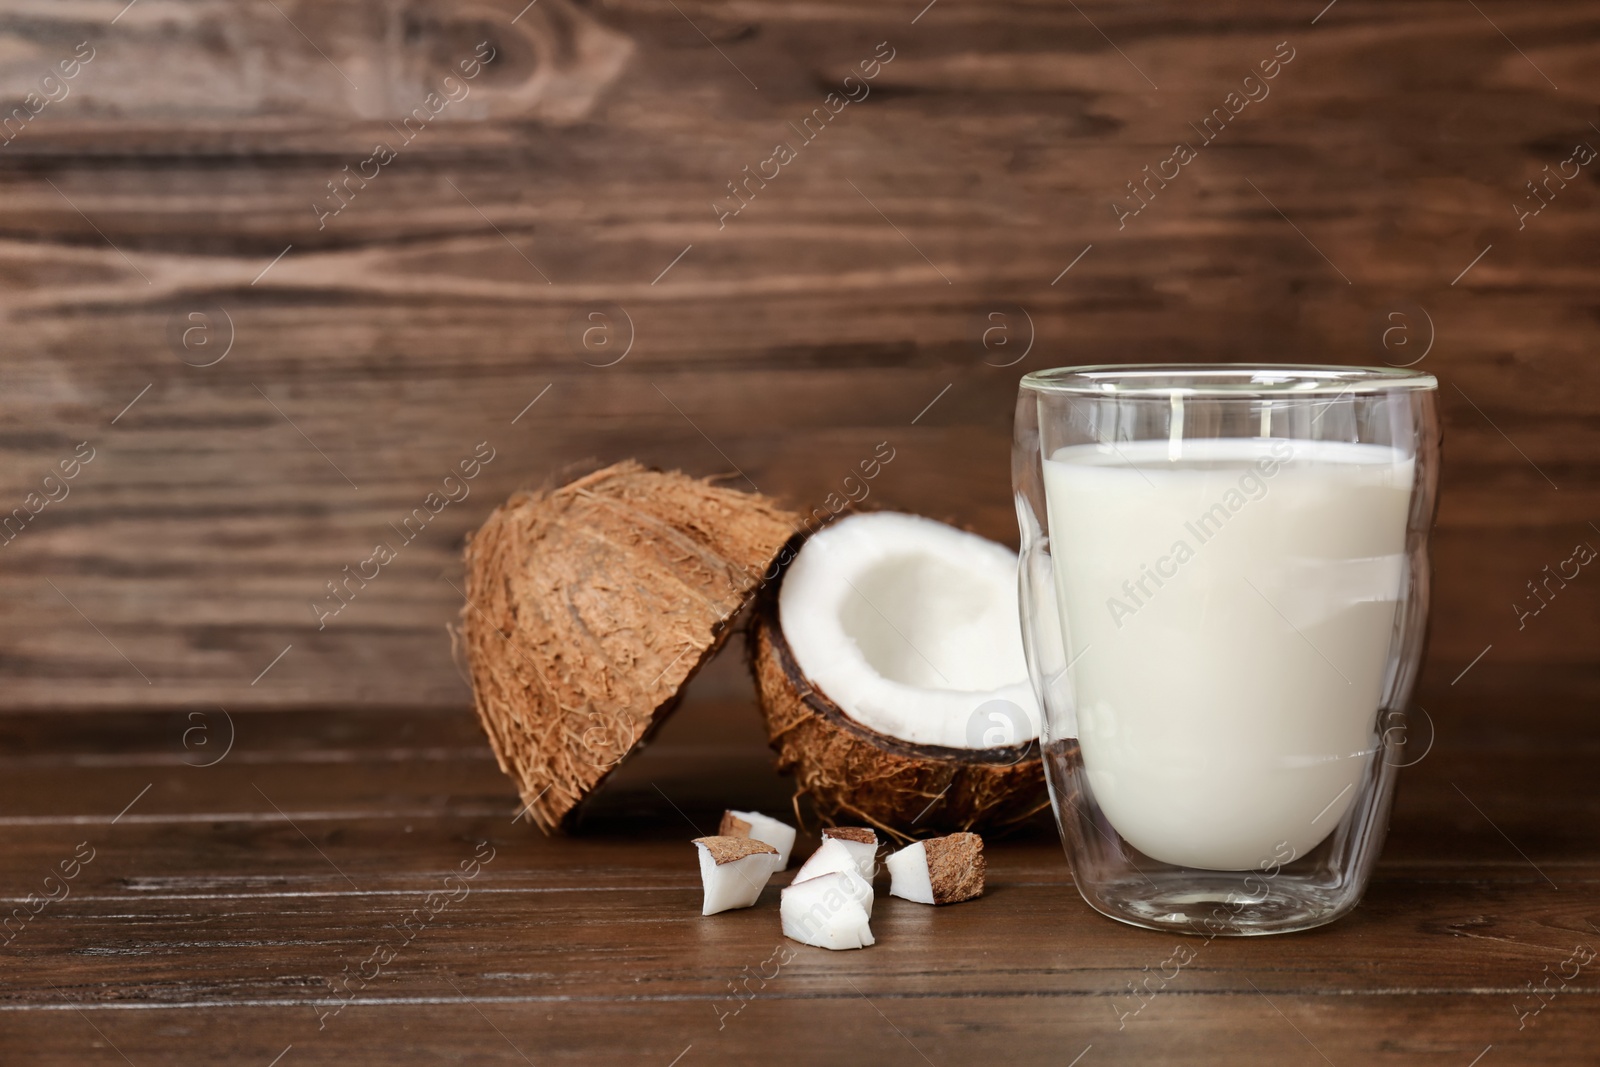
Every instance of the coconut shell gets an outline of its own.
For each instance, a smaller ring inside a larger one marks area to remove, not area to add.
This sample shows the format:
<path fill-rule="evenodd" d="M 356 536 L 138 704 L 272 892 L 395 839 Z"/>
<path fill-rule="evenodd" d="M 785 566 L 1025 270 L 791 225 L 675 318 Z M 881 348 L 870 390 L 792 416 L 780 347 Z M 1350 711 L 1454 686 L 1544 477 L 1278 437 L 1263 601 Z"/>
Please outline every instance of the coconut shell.
<path fill-rule="evenodd" d="M 770 744 L 778 753 L 778 770 L 796 775 L 797 794 L 809 796 L 823 819 L 869 823 L 902 840 L 977 827 L 1002 827 L 1024 820 L 1049 805 L 1037 744 L 980 750 L 916 744 L 874 731 L 850 719 L 832 700 L 811 685 L 800 670 L 779 625 L 776 590 L 770 588 L 759 597 L 748 646 Z"/>
<path fill-rule="evenodd" d="M 797 517 L 756 496 L 628 461 L 600 470 L 552 491 L 518 493 L 493 512 L 465 547 L 467 598 L 461 620 L 476 709 L 502 770 L 514 780 L 528 813 L 546 833 L 566 827 L 582 801 L 643 741 L 675 705 L 686 682 L 728 637 L 730 621 L 751 598 L 796 526 Z"/>

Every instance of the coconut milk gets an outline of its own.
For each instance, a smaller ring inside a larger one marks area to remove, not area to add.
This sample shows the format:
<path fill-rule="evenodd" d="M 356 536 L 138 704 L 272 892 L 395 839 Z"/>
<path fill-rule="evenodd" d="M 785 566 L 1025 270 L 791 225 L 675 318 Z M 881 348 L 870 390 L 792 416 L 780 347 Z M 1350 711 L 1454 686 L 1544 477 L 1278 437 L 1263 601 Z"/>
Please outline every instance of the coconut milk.
<path fill-rule="evenodd" d="M 1413 478 L 1412 460 L 1386 446 L 1255 438 L 1135 442 L 1065 447 L 1043 462 L 1056 590 L 1072 671 L 1078 734 L 1088 785 L 1110 823 L 1128 842 L 1154 860 L 1196 868 L 1243 871 L 1277 855 L 1285 842 L 1302 856 L 1333 830 L 1356 795 L 1377 743 L 1377 721 L 1398 599 L 1406 577 L 1405 532 Z"/>

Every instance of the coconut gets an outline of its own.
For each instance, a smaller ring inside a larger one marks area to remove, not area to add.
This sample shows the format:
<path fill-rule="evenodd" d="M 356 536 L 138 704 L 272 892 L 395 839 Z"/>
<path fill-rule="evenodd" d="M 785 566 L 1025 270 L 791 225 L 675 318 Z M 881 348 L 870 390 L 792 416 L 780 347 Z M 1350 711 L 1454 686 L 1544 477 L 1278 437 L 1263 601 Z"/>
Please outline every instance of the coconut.
<path fill-rule="evenodd" d="M 718 831 L 719 835 L 750 838 L 767 843 L 777 849 L 779 856 L 778 869 L 784 869 L 787 865 L 796 837 L 796 828 L 758 812 L 727 810 L 723 815 Z"/>
<path fill-rule="evenodd" d="M 944 837 L 915 842 L 890 856 L 886 862 L 891 878 L 890 894 L 924 904 L 948 904 L 975 898 L 983 893 L 986 865 L 981 837 L 972 833 L 958 833 Z"/>
<path fill-rule="evenodd" d="M 703 915 L 710 915 L 727 910 L 748 907 L 754 904 L 773 873 L 781 868 L 778 850 L 769 844 L 748 837 L 712 836 L 696 839 L 703 890 Z"/>
<path fill-rule="evenodd" d="M 836 950 L 866 947 L 875 943 L 869 925 L 873 901 L 873 889 L 852 867 L 803 880 L 798 879 L 782 890 L 780 896 L 780 918 L 784 936 L 808 945 Z"/>
<path fill-rule="evenodd" d="M 1037 742 L 1040 716 L 1023 655 L 1016 589 L 1016 555 L 1004 546 L 925 518 L 873 512 L 844 518 L 806 540 L 776 586 L 758 598 L 749 648 L 767 729 L 781 771 L 795 773 L 798 787 L 826 818 L 868 823 L 904 840 L 923 834 L 1015 823 L 1048 806 Z"/>
<path fill-rule="evenodd" d="M 871 884 L 876 874 L 876 864 L 878 841 L 876 833 L 870 829 L 862 827 L 832 827 L 823 830 L 824 843 L 831 841 L 836 842 L 844 848 L 854 860 L 862 877 Z"/>
<path fill-rule="evenodd" d="M 831 873 L 842 871 L 854 872 L 870 885 L 875 873 L 873 866 L 863 867 L 860 858 L 849 846 L 848 842 L 836 839 L 824 839 L 821 845 L 799 868 L 794 878 L 796 883 Z M 875 865 L 875 860 L 870 855 L 867 861 L 869 865 Z"/>
<path fill-rule="evenodd" d="M 760 497 L 628 461 L 600 470 L 552 491 L 519 493 L 493 512 L 465 547 L 467 598 L 461 619 L 476 709 L 502 770 L 512 778 L 532 819 L 547 833 L 569 825 L 580 804 L 649 735 L 675 706 L 686 682 L 729 637 L 730 622 L 773 568 L 773 561 L 796 528 L 796 517 Z"/>

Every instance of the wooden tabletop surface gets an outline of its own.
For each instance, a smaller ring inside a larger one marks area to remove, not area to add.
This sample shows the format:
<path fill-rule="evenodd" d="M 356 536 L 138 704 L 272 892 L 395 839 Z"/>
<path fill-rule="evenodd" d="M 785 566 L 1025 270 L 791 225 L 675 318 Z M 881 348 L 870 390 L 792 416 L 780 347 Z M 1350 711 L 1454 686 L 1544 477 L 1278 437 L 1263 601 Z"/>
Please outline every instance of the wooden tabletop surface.
<path fill-rule="evenodd" d="M 1600 672 L 1486 669 L 1420 694 L 1437 738 L 1403 775 L 1390 840 L 1367 898 L 1351 917 L 1311 933 L 1254 939 L 1185 940 L 1195 958 L 1182 968 L 1168 962 L 1181 939 L 1121 926 L 1082 904 L 1048 823 L 989 843 L 989 889 L 981 900 L 937 909 L 879 895 L 873 948 L 832 954 L 781 937 L 775 884 L 752 909 L 702 917 L 692 837 L 709 830 L 723 805 L 786 811 L 789 785 L 772 772 L 749 701 L 694 698 L 600 796 L 580 834 L 548 840 L 526 824 L 467 707 L 446 713 L 88 713 L 0 717 L 0 837 L 7 908 L 39 908 L 25 924 L 12 923 L 0 967 L 0 1047 L 8 1064 L 409 1064 L 994 1063 L 1276 1063 L 1500 1065 L 1595 1063 L 1600 983 L 1600 806 L 1592 790 L 1600 736 L 1591 712 Z M 59 899 L 26 905 L 28 892 Z"/>

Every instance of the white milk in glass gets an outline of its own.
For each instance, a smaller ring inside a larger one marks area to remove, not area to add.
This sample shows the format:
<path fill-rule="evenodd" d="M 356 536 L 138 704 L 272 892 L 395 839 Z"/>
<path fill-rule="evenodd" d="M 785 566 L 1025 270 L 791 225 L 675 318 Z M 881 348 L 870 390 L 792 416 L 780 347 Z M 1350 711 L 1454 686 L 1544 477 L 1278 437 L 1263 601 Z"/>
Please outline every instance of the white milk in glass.
<path fill-rule="evenodd" d="M 1414 474 L 1411 458 L 1387 446 L 1256 438 L 1134 442 L 1061 448 L 1043 464 L 1056 588 L 1071 659 L 1081 757 L 1090 787 L 1112 826 L 1134 847 L 1157 861 L 1204 869 L 1244 870 L 1281 857 L 1284 842 L 1303 856 L 1332 831 L 1358 793 L 1377 741 L 1377 716 L 1400 592 L 1406 579 L 1405 532 Z"/>

